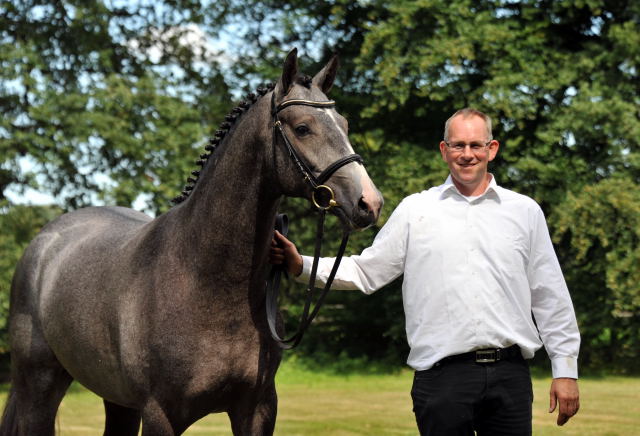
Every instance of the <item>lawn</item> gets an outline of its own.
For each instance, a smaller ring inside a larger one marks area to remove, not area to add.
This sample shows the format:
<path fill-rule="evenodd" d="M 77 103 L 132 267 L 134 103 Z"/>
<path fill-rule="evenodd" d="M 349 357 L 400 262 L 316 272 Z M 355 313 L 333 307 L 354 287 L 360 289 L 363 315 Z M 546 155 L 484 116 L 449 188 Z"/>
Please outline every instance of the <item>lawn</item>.
<path fill-rule="evenodd" d="M 301 368 L 295 364 L 284 362 L 278 374 L 279 410 L 275 435 L 287 436 L 306 435 L 340 436 L 373 435 L 417 435 L 411 408 L 409 393 L 412 376 L 408 370 L 396 374 L 370 375 L 338 375 L 326 373 L 317 374 Z M 548 391 L 550 379 L 537 376 L 534 380 L 534 435 L 627 436 L 640 435 L 640 378 L 612 377 L 580 379 L 581 409 L 578 415 L 562 428 L 555 425 L 555 415 L 548 415 Z M 104 420 L 101 400 L 75 383 L 64 399 L 60 409 L 58 421 L 58 436 L 101 435 Z M 231 435 L 227 415 L 219 414 L 209 416 L 194 424 L 185 435 Z M 0 403 L 4 403 L 6 392 L 5 388 L 0 395 Z"/>

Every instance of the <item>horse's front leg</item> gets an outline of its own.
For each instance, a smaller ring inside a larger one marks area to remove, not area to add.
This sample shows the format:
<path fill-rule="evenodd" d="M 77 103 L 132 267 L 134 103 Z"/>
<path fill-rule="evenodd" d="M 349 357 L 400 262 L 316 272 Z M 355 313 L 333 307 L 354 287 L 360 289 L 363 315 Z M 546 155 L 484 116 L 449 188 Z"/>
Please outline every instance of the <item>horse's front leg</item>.
<path fill-rule="evenodd" d="M 270 387 L 265 390 L 263 396 L 257 402 L 253 401 L 246 402 L 242 401 L 238 401 L 228 412 L 234 436 L 269 436 L 273 435 L 276 421 L 277 407 L 277 396 L 274 382 L 272 382 Z"/>
<path fill-rule="evenodd" d="M 167 415 L 157 401 L 151 399 L 142 410 L 142 436 L 175 436 L 182 433 L 175 431 Z"/>
<path fill-rule="evenodd" d="M 139 431 L 141 416 L 138 410 L 127 408 L 108 401 L 104 399 L 105 415 L 106 415 L 104 436 L 137 436 Z"/>

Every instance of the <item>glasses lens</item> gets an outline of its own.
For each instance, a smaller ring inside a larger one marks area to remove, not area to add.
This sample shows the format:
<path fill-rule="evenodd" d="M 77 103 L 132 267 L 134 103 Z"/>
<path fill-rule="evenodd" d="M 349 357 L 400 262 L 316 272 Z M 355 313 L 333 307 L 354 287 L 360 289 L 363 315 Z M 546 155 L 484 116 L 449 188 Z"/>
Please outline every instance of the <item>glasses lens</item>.
<path fill-rule="evenodd" d="M 469 144 L 470 149 L 475 152 L 480 151 L 484 149 L 488 143 L 486 144 L 478 142 L 473 142 Z M 454 143 L 450 145 L 450 148 L 454 151 L 458 152 L 462 152 L 466 148 L 467 144 L 465 143 Z"/>

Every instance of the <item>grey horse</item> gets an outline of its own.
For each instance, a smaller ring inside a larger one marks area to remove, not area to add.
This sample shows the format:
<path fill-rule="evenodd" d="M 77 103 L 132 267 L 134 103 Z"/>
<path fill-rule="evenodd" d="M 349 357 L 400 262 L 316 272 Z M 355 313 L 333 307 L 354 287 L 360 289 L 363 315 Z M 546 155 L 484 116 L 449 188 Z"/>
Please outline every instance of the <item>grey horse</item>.
<path fill-rule="evenodd" d="M 312 197 L 312 192 L 284 144 L 284 138 L 274 133 L 272 107 L 293 100 L 324 102 L 335 77 L 338 61 L 334 58 L 313 78 L 299 75 L 295 48 L 287 57 L 278 84 L 260 91 L 231 112 L 197 164 L 202 165 L 173 208 L 154 219 L 140 212 L 120 207 L 92 207 L 65 214 L 45 226 L 30 244 L 16 268 L 11 291 L 10 325 L 11 345 L 11 387 L 0 428 L 0 435 L 53 435 L 56 412 L 68 386 L 74 379 L 104 399 L 106 418 L 104 435 L 137 435 L 141 424 L 143 436 L 178 435 L 208 413 L 227 412 L 234 435 L 272 435 L 278 406 L 274 378 L 281 359 L 281 349 L 271 337 L 267 325 L 264 288 L 268 254 L 277 207 L 283 196 Z M 334 108 L 291 103 L 278 113 L 280 125 L 304 163 L 316 174 L 353 151 L 347 136 L 347 122 Z M 353 161 L 339 168 L 325 183 L 335 195 L 336 211 L 345 226 L 356 230 L 373 224 L 378 216 L 383 200 L 360 162 Z"/>

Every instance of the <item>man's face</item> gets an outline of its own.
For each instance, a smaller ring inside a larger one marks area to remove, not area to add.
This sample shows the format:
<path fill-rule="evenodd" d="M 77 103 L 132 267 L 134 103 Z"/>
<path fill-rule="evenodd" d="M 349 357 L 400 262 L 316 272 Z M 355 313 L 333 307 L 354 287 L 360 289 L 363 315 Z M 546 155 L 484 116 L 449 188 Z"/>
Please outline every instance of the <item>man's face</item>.
<path fill-rule="evenodd" d="M 488 162 L 493 160 L 497 154 L 499 146 L 498 141 L 493 140 L 488 142 L 486 125 L 483 119 L 477 116 L 465 117 L 459 115 L 452 119 L 449 126 L 449 147 L 444 141 L 440 142 L 440 150 L 443 158 L 448 164 L 454 183 L 463 195 L 480 195 L 486 187 L 488 168 Z M 465 147 L 460 150 L 455 150 L 456 145 Z"/>

